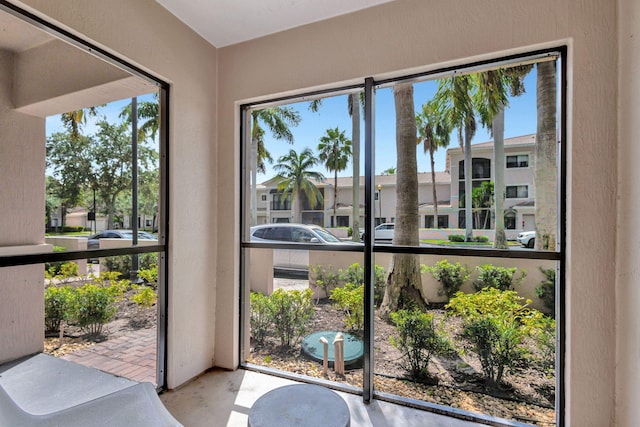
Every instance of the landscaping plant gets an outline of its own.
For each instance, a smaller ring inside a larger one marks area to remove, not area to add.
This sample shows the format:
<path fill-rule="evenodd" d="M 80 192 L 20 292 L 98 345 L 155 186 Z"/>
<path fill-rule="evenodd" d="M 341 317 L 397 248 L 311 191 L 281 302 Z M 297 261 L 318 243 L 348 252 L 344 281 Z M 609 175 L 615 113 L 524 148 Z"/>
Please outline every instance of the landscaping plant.
<path fill-rule="evenodd" d="M 486 264 L 475 267 L 479 273 L 477 280 L 473 282 L 474 289 L 477 291 L 487 287 L 494 288 L 501 290 L 512 290 L 526 278 L 526 271 L 523 269 L 520 274 L 520 277 L 516 277 L 517 269 L 516 267 L 510 268 L 494 266 L 490 264 Z"/>
<path fill-rule="evenodd" d="M 50 286 L 45 289 L 44 297 L 45 319 L 45 326 L 46 332 L 54 332 L 59 331 L 63 322 L 69 320 L 69 311 L 72 305 L 74 296 L 74 289 L 69 286 L 64 286 L 60 287 L 54 286 Z"/>
<path fill-rule="evenodd" d="M 446 295 L 449 299 L 457 292 L 465 281 L 469 279 L 469 270 L 458 262 L 452 264 L 445 259 L 440 261 L 439 261 L 432 267 L 426 267 L 426 270 L 442 285 L 442 289 L 438 291 L 438 295 Z"/>
<path fill-rule="evenodd" d="M 251 292 L 250 297 L 250 322 L 251 334 L 258 344 L 262 344 L 269 332 L 271 327 L 271 322 L 269 302 L 269 298 L 261 293 Z"/>
<path fill-rule="evenodd" d="M 402 366 L 413 379 L 424 380 L 431 378 L 428 368 L 432 356 L 448 354 L 452 351 L 450 344 L 444 335 L 439 333 L 434 326 L 433 315 L 416 310 L 408 311 L 403 309 L 390 314 L 398 335 L 390 338 L 392 344 L 402 352 L 403 358 Z"/>
<path fill-rule="evenodd" d="M 312 300 L 312 292 L 309 288 L 303 291 L 297 290 L 286 291 L 282 289 L 278 289 L 269 296 L 269 309 L 275 335 L 280 339 L 280 343 L 282 347 L 290 347 L 296 344 L 301 337 L 306 333 L 309 322 L 314 314 L 314 310 Z"/>
<path fill-rule="evenodd" d="M 338 288 L 331 291 L 330 299 L 334 302 L 337 307 L 344 311 L 346 316 L 345 321 L 346 327 L 353 330 L 362 330 L 364 326 L 364 285 L 359 285 L 351 283 L 347 283 L 344 287 Z"/>
<path fill-rule="evenodd" d="M 331 268 L 325 269 L 325 267 L 321 265 L 310 266 L 309 282 L 311 286 L 321 288 L 327 298 L 330 295 L 330 291 L 339 286 L 339 274 L 334 272 Z M 319 303 L 320 295 L 318 295 L 316 303 Z"/>
<path fill-rule="evenodd" d="M 357 285 L 364 285 L 364 269 L 359 263 L 355 263 L 344 269 L 339 269 L 339 278 L 341 283 L 345 285 L 349 283 Z M 386 282 L 386 273 L 384 268 L 378 265 L 374 265 L 374 305 L 379 306 L 383 299 Z"/>
<path fill-rule="evenodd" d="M 545 275 L 545 279 L 536 287 L 536 295 L 541 298 L 545 306 L 546 307 L 553 312 L 555 309 L 555 292 L 556 272 L 554 268 L 548 269 L 540 267 L 540 271 Z"/>
<path fill-rule="evenodd" d="M 514 291 L 502 291 L 496 288 L 487 287 L 474 294 L 465 294 L 459 291 L 446 307 L 450 310 L 450 314 L 462 317 L 464 326 L 462 336 L 468 344 L 468 349 L 477 355 L 481 364 L 483 373 L 489 384 L 495 386 L 501 383 L 506 372 L 515 372 L 529 354 L 523 342 L 527 337 L 534 336 L 544 325 L 544 316 L 541 312 L 527 307 L 529 300 L 522 303 L 524 299 Z"/>
<path fill-rule="evenodd" d="M 72 323 L 78 326 L 85 332 L 93 337 L 99 336 L 102 332 L 103 325 L 109 322 L 113 317 L 117 309 L 116 305 L 118 292 L 111 287 L 102 287 L 92 283 L 81 286 L 76 290 L 71 312 Z"/>

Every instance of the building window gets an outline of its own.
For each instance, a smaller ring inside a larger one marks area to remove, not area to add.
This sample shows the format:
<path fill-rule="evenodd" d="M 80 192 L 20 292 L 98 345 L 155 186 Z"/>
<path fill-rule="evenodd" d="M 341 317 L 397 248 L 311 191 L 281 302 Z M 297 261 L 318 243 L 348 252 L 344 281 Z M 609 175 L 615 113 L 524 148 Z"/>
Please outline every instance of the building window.
<path fill-rule="evenodd" d="M 472 180 L 481 179 L 491 179 L 491 160 L 483 158 L 473 158 L 472 163 Z M 459 161 L 459 179 L 464 181 L 464 160 Z"/>
<path fill-rule="evenodd" d="M 348 227 L 349 225 L 349 216 L 337 216 L 337 226 L 340 227 Z"/>
<path fill-rule="evenodd" d="M 510 230 L 515 230 L 516 228 L 516 213 L 514 212 L 506 212 L 504 215 L 504 223 L 505 229 Z"/>
<path fill-rule="evenodd" d="M 267 195 L 263 194 L 262 196 L 261 194 L 261 199 L 262 201 L 266 201 L 267 199 Z"/>
<path fill-rule="evenodd" d="M 518 185 L 514 186 L 506 186 L 506 198 L 510 199 L 515 198 L 528 198 L 528 186 L 526 185 Z"/>
<path fill-rule="evenodd" d="M 525 168 L 529 166 L 529 155 L 526 154 L 522 155 L 511 155 L 506 157 L 506 168 Z"/>
<path fill-rule="evenodd" d="M 449 226 L 449 219 L 448 215 L 438 215 L 438 228 L 448 228 Z M 425 228 L 434 228 L 434 215 L 425 215 Z"/>

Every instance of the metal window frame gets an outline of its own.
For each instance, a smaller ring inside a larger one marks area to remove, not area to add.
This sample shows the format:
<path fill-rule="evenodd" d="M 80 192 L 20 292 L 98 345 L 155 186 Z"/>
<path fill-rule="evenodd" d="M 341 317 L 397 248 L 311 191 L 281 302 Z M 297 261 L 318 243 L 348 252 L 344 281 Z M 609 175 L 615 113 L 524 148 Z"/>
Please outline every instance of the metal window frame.
<path fill-rule="evenodd" d="M 0 256 L 0 268 L 5 267 L 28 265 L 93 258 L 158 252 L 159 259 L 158 296 L 156 381 L 158 391 L 166 389 L 167 367 L 167 336 L 168 280 L 169 262 L 168 258 L 169 228 L 169 129 L 170 84 L 162 79 L 134 65 L 127 60 L 100 47 L 40 17 L 5 0 L 0 0 L 0 12 L 5 12 L 25 22 L 102 60 L 106 63 L 147 81 L 157 86 L 159 93 L 159 109 L 161 125 L 159 131 L 159 159 L 160 175 L 158 245 L 146 246 L 134 246 L 111 249 L 102 249 L 8 256 Z"/>
<path fill-rule="evenodd" d="M 240 367 L 299 381 L 323 385 L 338 390 L 362 395 L 365 403 L 378 399 L 463 419 L 499 426 L 512 426 L 520 423 L 388 394 L 377 392 L 373 389 L 374 362 L 373 339 L 374 335 L 373 326 L 374 307 L 373 303 L 374 253 L 409 253 L 423 255 L 550 260 L 557 262 L 559 272 L 557 276 L 556 299 L 557 344 L 556 351 L 556 425 L 565 426 L 565 380 L 566 330 L 565 326 L 566 234 L 566 195 L 567 173 L 566 159 L 567 69 L 566 65 L 567 47 L 563 45 L 552 48 L 454 66 L 393 78 L 379 80 L 369 77 L 364 80 L 365 108 L 364 112 L 365 172 L 365 239 L 363 247 L 333 247 L 329 245 L 253 243 L 244 238 L 243 230 L 248 229 L 246 222 L 248 217 L 244 212 L 247 194 L 246 181 L 245 146 L 241 144 L 241 184 L 240 288 L 240 342 L 241 360 Z M 473 248 L 417 247 L 375 243 L 373 236 L 375 225 L 375 200 L 374 105 L 375 89 L 392 85 L 399 82 L 420 81 L 473 72 L 520 63 L 535 63 L 545 60 L 557 60 L 560 71 L 557 75 L 558 89 L 557 97 L 560 101 L 557 126 L 559 130 L 558 147 L 558 238 L 559 244 L 556 251 L 517 251 Z M 244 310 L 249 309 L 242 301 L 248 301 L 248 291 L 244 286 L 247 275 L 244 251 L 251 248 L 298 249 L 329 251 L 362 252 L 364 257 L 365 295 L 363 389 L 263 367 L 243 361 L 245 333 L 247 333 Z M 325 94 L 339 95 L 345 88 L 338 88 L 272 99 L 253 104 L 245 104 L 240 106 L 243 117 L 252 109 L 317 98 Z M 243 118 L 240 134 L 250 128 Z M 359 85 L 346 88 L 350 90 L 363 87 Z"/>

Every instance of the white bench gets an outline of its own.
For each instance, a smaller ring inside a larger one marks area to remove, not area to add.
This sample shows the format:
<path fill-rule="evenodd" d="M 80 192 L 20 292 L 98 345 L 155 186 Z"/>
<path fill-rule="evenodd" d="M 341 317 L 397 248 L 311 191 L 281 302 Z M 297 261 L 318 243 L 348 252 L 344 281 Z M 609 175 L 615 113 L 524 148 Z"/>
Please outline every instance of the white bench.
<path fill-rule="evenodd" d="M 42 354 L 0 365 L 0 426 L 50 427 L 57 426 L 73 427 L 88 426 L 110 427 L 130 426 L 134 427 L 159 426 L 181 426 L 162 404 L 153 385 L 149 383 L 138 383 L 90 368 Z"/>

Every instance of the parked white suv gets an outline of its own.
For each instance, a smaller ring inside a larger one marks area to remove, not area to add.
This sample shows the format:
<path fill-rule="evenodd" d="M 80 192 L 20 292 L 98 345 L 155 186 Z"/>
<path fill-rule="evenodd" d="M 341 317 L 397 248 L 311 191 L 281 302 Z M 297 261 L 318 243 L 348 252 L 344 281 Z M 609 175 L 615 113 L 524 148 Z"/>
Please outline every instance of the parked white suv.
<path fill-rule="evenodd" d="M 536 232 L 534 231 L 524 231 L 526 232 L 519 233 L 517 236 L 517 241 L 527 248 L 533 248 L 535 244 L 535 240 Z"/>

